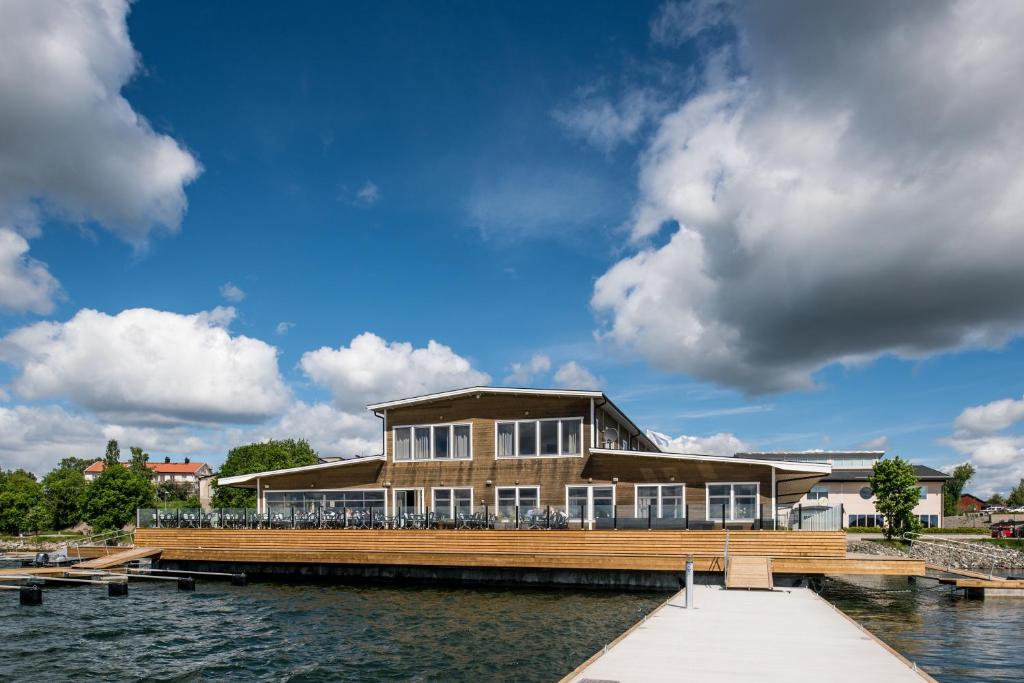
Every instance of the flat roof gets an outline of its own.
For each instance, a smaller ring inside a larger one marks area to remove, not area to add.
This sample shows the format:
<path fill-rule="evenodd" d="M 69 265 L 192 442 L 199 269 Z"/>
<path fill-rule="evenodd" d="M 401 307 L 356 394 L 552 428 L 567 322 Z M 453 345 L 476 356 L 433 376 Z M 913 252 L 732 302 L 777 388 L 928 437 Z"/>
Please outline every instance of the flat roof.
<path fill-rule="evenodd" d="M 739 452 L 735 454 L 738 457 L 763 458 L 783 458 L 797 456 L 816 456 L 831 457 L 842 456 L 865 457 L 884 457 L 885 451 L 881 450 L 804 450 L 802 451 L 751 451 Z"/>
<path fill-rule="evenodd" d="M 822 481 L 865 481 L 874 474 L 872 469 L 834 469 L 831 474 L 824 478 Z M 953 477 L 926 465 L 913 465 L 914 473 L 918 480 L 925 481 L 945 481 Z"/>
<path fill-rule="evenodd" d="M 778 470 L 827 475 L 833 470 L 829 464 L 760 459 L 756 458 L 739 458 L 735 456 L 718 456 L 698 454 L 661 452 L 634 451 L 615 449 L 590 448 L 590 453 L 595 454 L 602 454 L 658 458 L 707 462 L 718 462 L 728 464 L 747 464 L 771 467 Z"/>
<path fill-rule="evenodd" d="M 598 398 L 605 395 L 600 391 L 557 389 L 545 389 L 502 387 L 477 386 L 472 387 L 418 396 L 366 405 L 369 410 L 379 410 L 448 398 L 453 398 L 477 393 L 500 394 L 518 394 L 538 396 L 565 396 L 587 398 Z"/>
<path fill-rule="evenodd" d="M 256 479 L 266 477 L 278 476 L 288 474 L 329 469 L 359 463 L 371 462 L 384 460 L 384 454 L 372 456 L 358 457 L 321 463 L 312 465 L 259 472 L 220 478 L 216 485 L 232 486 L 247 488 L 246 484 L 254 484 Z"/>

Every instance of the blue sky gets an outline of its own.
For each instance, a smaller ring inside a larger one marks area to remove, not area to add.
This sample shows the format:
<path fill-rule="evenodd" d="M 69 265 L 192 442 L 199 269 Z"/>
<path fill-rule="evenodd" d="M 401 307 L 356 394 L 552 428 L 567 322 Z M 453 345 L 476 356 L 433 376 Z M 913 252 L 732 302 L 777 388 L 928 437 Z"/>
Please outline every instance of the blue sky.
<path fill-rule="evenodd" d="M 162 454 L 220 461 L 229 447 L 252 437 L 307 436 L 327 455 L 371 451 L 376 423 L 358 412 L 364 403 L 483 379 L 495 384 L 599 385 L 643 426 L 668 435 L 689 450 L 854 448 L 873 445 L 935 467 L 975 460 L 982 489 L 1005 488 L 1024 474 L 1024 350 L 1019 203 L 1022 98 L 998 87 L 1023 61 L 1020 47 L 1000 40 L 1022 17 L 1007 6 L 966 27 L 954 21 L 959 3 L 872 7 L 852 22 L 842 6 L 826 4 L 787 23 L 787 11 L 725 3 L 245 3 L 111 2 L 64 11 L 15 2 L 4 10 L 25 49 L 3 56 L 23 68 L 0 79 L 0 96 L 25 105 L 0 124 L 34 145 L 0 143 L 0 226 L 9 236 L 6 255 L 0 240 L 0 343 L 0 465 L 44 470 L 63 455 L 101 455 L 106 436 Z M 931 57 L 934 45 L 998 46 L 980 59 Z M 917 48 L 890 39 L 901 30 L 917 31 Z M 64 59 L 53 44 L 72 47 L 82 62 Z"/>

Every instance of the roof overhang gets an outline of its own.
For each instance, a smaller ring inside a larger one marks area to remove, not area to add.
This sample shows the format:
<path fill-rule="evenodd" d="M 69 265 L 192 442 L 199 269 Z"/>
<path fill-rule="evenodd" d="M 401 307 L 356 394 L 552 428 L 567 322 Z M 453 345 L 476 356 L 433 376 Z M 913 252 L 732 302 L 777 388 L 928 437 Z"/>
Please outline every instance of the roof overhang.
<path fill-rule="evenodd" d="M 772 468 L 780 472 L 789 472 L 825 476 L 833 470 L 830 465 L 824 464 L 736 457 L 664 452 L 648 452 L 613 449 L 591 448 L 591 454 L 628 456 L 700 462 L 714 462 L 726 464 L 745 464 Z"/>
<path fill-rule="evenodd" d="M 375 411 L 444 399 L 461 397 L 477 394 L 493 394 L 535 396 L 592 398 L 598 398 L 603 396 L 603 392 L 597 391 L 517 388 L 501 387 L 485 387 L 480 386 L 430 394 L 367 405 L 368 410 Z"/>
<path fill-rule="evenodd" d="M 229 486 L 239 488 L 256 488 L 257 479 L 270 478 L 277 476 L 323 470 L 346 466 L 354 464 L 382 461 L 386 458 L 382 455 L 354 458 L 311 465 L 260 472 L 219 478 L 217 482 L 217 486 Z"/>

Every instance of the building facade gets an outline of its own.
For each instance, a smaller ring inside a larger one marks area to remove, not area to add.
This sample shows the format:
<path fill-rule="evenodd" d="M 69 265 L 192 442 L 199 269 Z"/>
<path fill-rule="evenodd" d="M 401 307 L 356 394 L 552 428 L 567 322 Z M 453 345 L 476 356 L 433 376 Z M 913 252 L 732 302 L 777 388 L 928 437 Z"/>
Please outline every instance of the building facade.
<path fill-rule="evenodd" d="M 376 510 L 383 515 L 432 513 L 442 518 L 486 512 L 504 520 L 531 510 L 552 509 L 589 524 L 608 518 L 641 518 L 686 520 L 691 529 L 724 523 L 741 527 L 771 523 L 779 506 L 792 504 L 832 470 L 828 464 L 662 452 L 605 394 L 595 391 L 543 390 L 477 387 L 369 405 L 368 409 L 381 419 L 382 453 L 376 456 L 321 463 L 317 465 L 221 478 L 219 485 L 254 489 L 259 511 L 324 507 Z"/>
<path fill-rule="evenodd" d="M 157 486 L 168 483 L 177 485 L 189 492 L 199 497 L 201 505 L 206 509 L 209 505 L 211 490 L 211 479 L 214 471 L 207 463 L 199 462 L 192 462 L 187 458 L 181 463 L 171 462 L 170 458 L 165 458 L 163 462 L 147 462 L 146 466 L 152 473 L 152 482 Z M 106 463 L 102 460 L 98 460 L 87 467 L 84 471 L 84 475 L 87 481 L 94 481 L 104 469 Z M 122 467 L 129 467 L 131 462 L 121 462 Z"/>
<path fill-rule="evenodd" d="M 876 498 L 868 483 L 874 464 L 884 456 L 884 451 L 808 451 L 804 452 L 752 452 L 736 454 L 741 457 L 820 463 L 831 465 L 831 472 L 813 485 L 796 503 L 805 509 L 841 507 L 844 527 L 884 527 L 884 520 L 875 507 Z M 941 527 L 943 510 L 943 484 L 950 476 L 924 465 L 912 465 L 918 480 L 919 503 L 913 511 L 924 527 Z"/>

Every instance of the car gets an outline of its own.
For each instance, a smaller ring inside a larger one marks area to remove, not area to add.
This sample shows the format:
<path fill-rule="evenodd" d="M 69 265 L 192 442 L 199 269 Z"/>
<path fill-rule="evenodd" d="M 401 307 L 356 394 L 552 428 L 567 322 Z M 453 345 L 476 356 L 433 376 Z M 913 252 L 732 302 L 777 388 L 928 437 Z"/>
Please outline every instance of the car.
<path fill-rule="evenodd" d="M 1011 538 L 1014 536 L 1013 531 L 1013 527 L 1007 525 L 1007 526 L 992 527 L 991 532 L 991 538 Z"/>

